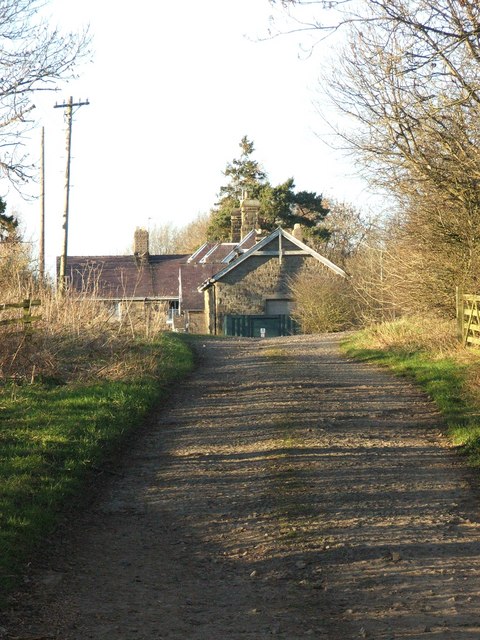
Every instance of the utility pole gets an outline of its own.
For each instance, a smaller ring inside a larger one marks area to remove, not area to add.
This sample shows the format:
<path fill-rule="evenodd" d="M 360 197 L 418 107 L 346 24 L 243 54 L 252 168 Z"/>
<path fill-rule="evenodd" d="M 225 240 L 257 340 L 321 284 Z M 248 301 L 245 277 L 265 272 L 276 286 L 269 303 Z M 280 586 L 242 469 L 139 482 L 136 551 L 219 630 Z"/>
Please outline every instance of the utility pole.
<path fill-rule="evenodd" d="M 63 218 L 63 228 L 64 232 L 63 239 L 63 248 L 60 260 L 60 266 L 59 279 L 58 283 L 61 291 L 64 292 L 66 287 L 66 269 L 68 246 L 68 233 L 69 211 L 70 187 L 71 144 L 73 113 L 73 107 L 79 107 L 90 104 L 88 100 L 84 101 L 73 102 L 73 97 L 70 96 L 68 102 L 60 104 L 55 104 L 54 108 L 61 108 L 65 109 L 65 114 L 67 126 L 66 135 L 66 147 L 67 157 L 65 177 L 65 202 Z"/>
<path fill-rule="evenodd" d="M 39 258 L 39 277 L 40 285 L 42 289 L 45 281 L 45 130 L 42 126 L 41 133 L 41 146 L 40 169 L 40 183 L 41 187 L 40 200 L 40 235 Z"/>

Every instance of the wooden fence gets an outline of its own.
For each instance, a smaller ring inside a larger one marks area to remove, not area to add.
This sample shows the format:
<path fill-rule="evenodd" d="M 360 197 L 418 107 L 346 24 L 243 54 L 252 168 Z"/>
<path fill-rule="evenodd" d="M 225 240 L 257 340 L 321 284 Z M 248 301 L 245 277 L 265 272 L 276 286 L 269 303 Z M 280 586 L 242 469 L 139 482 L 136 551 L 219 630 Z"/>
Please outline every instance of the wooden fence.
<path fill-rule="evenodd" d="M 41 319 L 41 316 L 32 316 L 32 307 L 40 306 L 41 302 L 38 300 L 25 299 L 21 302 L 17 303 L 10 303 L 0 304 L 0 312 L 11 310 L 22 309 L 22 315 L 6 319 L 0 319 L 0 326 L 21 324 L 23 332 L 27 335 L 31 334 L 32 330 L 32 322 Z"/>
<path fill-rule="evenodd" d="M 457 286 L 456 296 L 457 318 L 457 333 L 459 341 L 465 346 L 480 346 L 480 296 L 469 294 L 465 294 Z"/>

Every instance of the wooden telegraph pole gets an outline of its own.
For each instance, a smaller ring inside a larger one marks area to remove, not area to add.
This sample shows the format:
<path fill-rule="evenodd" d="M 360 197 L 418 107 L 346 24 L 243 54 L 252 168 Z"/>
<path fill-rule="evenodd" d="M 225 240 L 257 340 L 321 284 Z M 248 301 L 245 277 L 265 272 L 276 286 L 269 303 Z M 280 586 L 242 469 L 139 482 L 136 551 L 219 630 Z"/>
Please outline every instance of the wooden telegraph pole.
<path fill-rule="evenodd" d="M 40 235 L 39 258 L 39 277 L 40 285 L 43 287 L 45 280 L 45 152 L 45 130 L 42 126 L 41 133 L 41 145 L 40 168 L 40 182 L 41 186 L 40 199 Z"/>
<path fill-rule="evenodd" d="M 60 290 L 65 292 L 66 284 L 66 268 L 68 249 L 68 233 L 69 211 L 70 189 L 71 144 L 73 112 L 73 107 L 80 107 L 89 104 L 88 98 L 85 102 L 79 101 L 74 103 L 71 95 L 67 103 L 55 104 L 54 108 L 61 108 L 65 109 L 65 114 L 67 126 L 66 135 L 66 147 L 67 157 L 65 177 L 65 202 L 63 218 L 63 247 L 60 259 L 60 269 L 58 282 Z"/>

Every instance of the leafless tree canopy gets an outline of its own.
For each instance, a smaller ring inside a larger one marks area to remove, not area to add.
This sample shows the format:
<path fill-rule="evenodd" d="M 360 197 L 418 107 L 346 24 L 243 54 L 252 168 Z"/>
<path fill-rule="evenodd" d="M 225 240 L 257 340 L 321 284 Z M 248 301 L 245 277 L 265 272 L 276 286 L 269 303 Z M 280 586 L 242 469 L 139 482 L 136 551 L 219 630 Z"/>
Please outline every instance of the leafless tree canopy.
<path fill-rule="evenodd" d="M 391 290 L 403 295 L 402 305 L 408 309 L 420 304 L 452 308 L 455 283 L 475 289 L 480 286 L 480 60 L 480 4 L 475 0 L 352 0 L 325 2 L 284 0 L 282 4 L 297 21 L 292 28 L 310 30 L 324 36 L 343 29 L 345 37 L 336 67 L 325 74 L 324 83 L 330 99 L 354 126 L 338 133 L 346 146 L 355 153 L 370 181 L 396 197 L 401 213 L 395 220 L 383 263 L 384 283 L 390 276 Z M 307 11 L 316 14 L 316 18 L 304 19 Z"/>
<path fill-rule="evenodd" d="M 183 226 L 176 226 L 170 222 L 154 225 L 150 232 L 150 252 L 153 254 L 173 254 L 192 253 L 206 241 L 207 237 L 207 231 L 211 216 L 207 213 L 200 213 L 191 221 Z"/>
<path fill-rule="evenodd" d="M 3 174 L 16 184 L 21 183 L 31 177 L 27 159 L 22 151 L 21 141 L 34 107 L 34 96 L 39 91 L 54 90 L 58 80 L 72 78 L 77 61 L 88 52 L 89 37 L 86 31 L 79 34 L 63 34 L 55 28 L 51 28 L 40 16 L 40 12 L 46 3 L 40 0 L 0 0 L 0 168 Z"/>

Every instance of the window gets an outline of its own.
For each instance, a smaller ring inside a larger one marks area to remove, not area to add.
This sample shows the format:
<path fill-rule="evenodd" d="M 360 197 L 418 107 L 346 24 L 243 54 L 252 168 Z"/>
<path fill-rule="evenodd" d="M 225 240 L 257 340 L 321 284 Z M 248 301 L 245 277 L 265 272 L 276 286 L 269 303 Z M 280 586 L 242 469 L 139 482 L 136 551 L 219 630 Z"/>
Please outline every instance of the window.
<path fill-rule="evenodd" d="M 167 321 L 167 323 L 172 324 L 173 322 L 174 317 L 179 315 L 179 301 L 177 300 L 170 300 L 169 303 Z"/>

